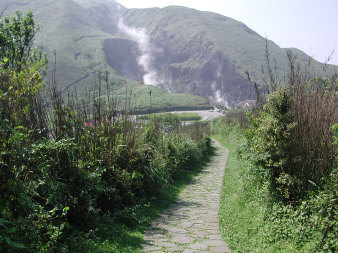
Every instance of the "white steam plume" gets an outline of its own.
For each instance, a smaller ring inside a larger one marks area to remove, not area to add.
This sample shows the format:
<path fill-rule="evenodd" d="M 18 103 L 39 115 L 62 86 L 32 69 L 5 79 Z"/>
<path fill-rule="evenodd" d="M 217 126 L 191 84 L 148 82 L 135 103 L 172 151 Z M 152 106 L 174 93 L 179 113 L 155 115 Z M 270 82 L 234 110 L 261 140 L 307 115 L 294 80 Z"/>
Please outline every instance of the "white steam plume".
<path fill-rule="evenodd" d="M 143 82 L 148 85 L 153 85 L 157 86 L 160 82 L 157 71 L 153 66 L 152 63 L 154 59 L 153 53 L 152 46 L 150 39 L 146 32 L 147 32 L 145 28 L 140 28 L 130 27 L 124 24 L 124 22 L 121 17 L 118 23 L 118 28 L 125 33 L 131 37 L 137 44 L 142 55 L 137 59 L 138 65 L 142 67 L 145 73 L 143 77 Z"/>
<path fill-rule="evenodd" d="M 223 105 L 227 107 L 229 107 L 228 103 L 221 95 L 221 91 L 219 90 L 217 90 L 214 94 L 215 99 L 217 103 Z"/>
<path fill-rule="evenodd" d="M 210 85 L 211 89 L 212 90 L 214 95 L 213 98 L 211 95 L 210 99 L 216 103 L 224 106 L 229 107 L 228 104 L 228 102 L 223 98 L 225 97 L 221 95 L 221 91 L 218 89 L 217 88 L 217 81 L 213 81 Z M 217 72 L 219 72 L 218 69 Z"/>

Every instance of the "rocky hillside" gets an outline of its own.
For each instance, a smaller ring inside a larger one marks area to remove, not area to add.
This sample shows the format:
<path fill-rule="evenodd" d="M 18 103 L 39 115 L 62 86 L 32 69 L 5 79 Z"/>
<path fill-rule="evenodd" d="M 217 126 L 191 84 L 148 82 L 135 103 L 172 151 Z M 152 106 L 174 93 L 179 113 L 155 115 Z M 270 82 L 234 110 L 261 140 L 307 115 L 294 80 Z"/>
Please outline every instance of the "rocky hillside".
<path fill-rule="evenodd" d="M 98 71 L 106 70 L 110 72 L 112 82 L 116 85 L 127 83 L 134 85 L 139 85 L 143 83 L 157 86 L 168 92 L 184 92 L 204 96 L 213 102 L 227 104 L 233 107 L 237 102 L 250 98 L 255 98 L 255 94 L 245 75 L 245 70 L 249 71 L 254 81 L 262 84 L 261 75 L 261 66 L 265 64 L 265 39 L 242 23 L 215 13 L 203 12 L 183 7 L 170 6 L 165 8 L 135 9 L 127 9 L 114 0 L 11 0 L 6 12 L 11 13 L 16 9 L 33 10 L 37 19 L 43 26 L 37 41 L 38 45 L 52 55 L 55 49 L 57 56 L 57 71 L 63 91 L 75 87 L 81 92 L 86 86 L 94 81 Z M 276 59 L 276 70 L 282 77 L 288 65 L 286 53 L 286 49 L 281 48 L 271 41 L 268 42 L 271 59 Z M 291 49 L 297 55 L 297 59 L 304 64 L 308 62 L 309 56 L 299 50 Z M 324 65 L 312 59 L 311 67 L 316 71 L 322 71 Z"/>

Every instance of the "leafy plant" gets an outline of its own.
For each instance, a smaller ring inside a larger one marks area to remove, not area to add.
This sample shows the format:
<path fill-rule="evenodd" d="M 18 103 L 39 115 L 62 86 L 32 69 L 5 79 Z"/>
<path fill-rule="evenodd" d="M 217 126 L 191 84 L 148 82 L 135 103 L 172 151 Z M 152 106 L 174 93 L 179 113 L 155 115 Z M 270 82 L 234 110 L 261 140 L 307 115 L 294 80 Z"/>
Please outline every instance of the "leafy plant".
<path fill-rule="evenodd" d="M 133 120 L 129 115 L 129 102 L 125 104 L 126 111 L 122 112 L 106 80 L 106 96 L 102 96 L 102 84 L 100 78 L 98 86 L 88 93 L 86 101 L 79 99 L 75 92 L 69 94 L 66 102 L 59 92 L 54 78 L 47 90 L 43 81 L 46 62 L 42 57 L 35 58 L 35 52 L 30 46 L 37 30 L 31 12 L 25 16 L 18 12 L 11 18 L 6 17 L 0 23 L 1 45 L 0 56 L 0 175 L 0 250 L 7 251 L 22 249 L 33 251 L 50 251 L 67 252 L 90 231 L 95 229 L 102 217 L 110 217 L 111 223 L 115 220 L 124 220 L 126 225 L 135 218 L 135 212 L 142 203 L 147 203 L 172 183 L 179 173 L 189 169 L 191 165 L 202 159 L 202 154 L 208 150 L 208 143 L 204 127 L 186 128 L 182 131 L 178 118 L 173 116 L 160 117 L 145 123 Z M 50 96 L 48 103 L 41 94 Z M 198 139 L 191 138 L 193 132 L 198 135 Z M 121 210 L 132 210 L 125 213 Z"/>
<path fill-rule="evenodd" d="M 42 60 L 43 58 L 41 51 L 37 51 L 33 46 L 33 41 L 36 34 L 39 30 L 41 26 L 36 25 L 31 11 L 24 15 L 20 11 L 16 11 L 12 18 L 7 16 L 1 19 L 0 24 L 0 57 L 3 61 L 3 67 L 12 69 L 19 74 L 26 64 L 37 62 Z"/>

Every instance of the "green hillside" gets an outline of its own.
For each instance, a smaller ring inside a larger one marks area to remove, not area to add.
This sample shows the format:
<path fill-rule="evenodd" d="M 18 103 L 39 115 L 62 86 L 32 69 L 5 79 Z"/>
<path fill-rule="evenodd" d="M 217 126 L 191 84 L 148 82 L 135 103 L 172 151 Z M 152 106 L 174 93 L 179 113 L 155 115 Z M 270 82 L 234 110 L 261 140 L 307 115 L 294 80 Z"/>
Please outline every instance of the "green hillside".
<path fill-rule="evenodd" d="M 147 75 L 156 76 L 156 85 L 166 91 L 183 93 L 188 93 L 205 97 L 213 103 L 219 103 L 234 106 L 240 101 L 250 98 L 255 100 L 255 93 L 244 72 L 248 70 L 253 80 L 262 86 L 261 71 L 261 66 L 265 64 L 265 39 L 260 36 L 242 23 L 215 13 L 203 12 L 183 7 L 170 6 L 165 8 L 135 9 L 127 9 L 114 0 L 13 0 L 8 3 L 7 14 L 12 14 L 17 9 L 25 11 L 32 9 L 38 22 L 42 24 L 42 28 L 36 39 L 36 44 L 49 54 L 51 70 L 54 60 L 54 52 L 56 52 L 56 70 L 57 80 L 62 91 L 66 92 L 76 88 L 80 95 L 97 80 L 98 71 L 108 71 L 112 85 L 121 85 L 132 80 L 142 83 Z M 284 71 L 288 66 L 286 50 L 269 40 L 268 44 L 272 62 L 276 60 L 276 70 L 281 77 L 285 75 Z M 119 22 L 139 35 L 146 36 L 147 47 L 143 53 L 139 42 L 119 26 Z M 297 49 L 292 49 L 298 56 L 298 60 L 304 64 L 308 62 L 309 56 Z M 320 73 L 324 65 L 312 59 L 311 67 L 312 73 Z M 146 67 L 139 62 L 142 56 L 147 57 L 148 61 Z M 333 73 L 333 66 L 329 66 L 328 71 Z M 0 8 L 4 8 L 5 3 L 0 3 Z M 189 97 L 193 100 L 197 97 Z"/>
<path fill-rule="evenodd" d="M 41 30 L 38 34 L 36 40 L 36 45 L 48 53 L 48 57 L 51 63 L 50 68 L 51 70 L 54 60 L 54 51 L 56 54 L 56 66 L 57 78 L 60 88 L 65 91 L 73 86 L 77 86 L 80 92 L 84 82 L 88 84 L 93 82 L 94 72 L 104 67 L 102 60 L 103 56 L 99 37 L 104 36 L 108 36 L 97 27 L 95 23 L 91 22 L 83 8 L 71 0 L 61 0 L 57 1 L 49 0 L 14 0 L 9 3 L 7 13 L 11 14 L 17 9 L 24 11 L 32 10 L 37 21 L 42 25 Z M 89 44 L 87 38 L 91 38 Z"/>
<path fill-rule="evenodd" d="M 41 29 L 36 38 L 36 45 L 48 54 L 50 62 L 50 71 L 52 71 L 54 64 L 54 51 L 56 54 L 56 71 L 58 86 L 65 93 L 76 88 L 79 95 L 84 94 L 86 90 L 91 88 L 98 79 L 97 77 L 98 73 L 108 71 L 112 86 L 115 90 L 117 95 L 121 94 L 120 100 L 124 100 L 125 83 L 129 83 L 128 90 L 131 86 L 135 86 L 132 104 L 138 106 L 137 110 L 143 110 L 149 107 L 149 101 L 146 106 L 142 104 L 144 95 L 149 89 L 154 90 L 154 94 L 158 95 L 153 101 L 152 107 L 156 110 L 182 108 L 206 108 L 210 107 L 207 99 L 189 94 L 169 94 L 154 87 L 143 86 L 135 82 L 126 80 L 125 78 L 121 77 L 106 63 L 104 51 L 102 51 L 104 38 L 113 38 L 111 34 L 115 30 L 113 25 L 110 31 L 108 23 L 105 29 L 101 24 L 105 23 L 104 19 L 109 19 L 106 15 L 100 16 L 96 14 L 102 10 L 98 9 L 90 11 L 85 9 L 75 2 L 71 0 L 62 0 L 56 1 L 48 0 L 44 1 L 38 0 L 13 0 L 7 7 L 6 14 L 11 15 L 18 9 L 24 11 L 32 10 L 37 20 L 41 25 Z M 91 1 L 81 1 L 81 3 L 90 5 Z M 107 13 L 111 14 L 114 11 L 112 7 Z"/>
<path fill-rule="evenodd" d="M 261 76 L 261 66 L 265 64 L 265 51 L 266 39 L 262 37 L 242 23 L 227 17 L 217 14 L 209 12 L 203 12 L 188 8 L 173 6 L 164 8 L 140 9 L 125 10 L 124 17 L 128 25 L 138 27 L 146 27 L 154 40 L 165 44 L 171 57 L 178 59 L 170 64 L 172 67 L 181 71 L 192 70 L 203 72 L 203 67 L 210 67 L 217 72 L 217 68 L 231 76 L 229 81 L 235 81 L 235 86 L 246 81 L 246 76 L 245 72 L 247 69 L 255 82 L 262 83 Z M 288 62 L 286 52 L 287 49 L 281 48 L 272 41 L 268 41 L 268 45 L 271 61 L 276 60 L 277 66 L 276 70 L 282 76 L 287 68 Z M 308 63 L 310 57 L 303 52 L 297 49 L 290 49 L 297 57 L 298 61 L 304 64 Z M 311 58 L 311 71 L 318 74 L 322 72 L 323 64 Z M 209 81 L 216 78 L 217 73 L 212 73 Z M 181 76 L 177 79 L 184 82 L 185 76 Z M 330 66 L 328 71 L 332 73 L 334 66 Z M 225 84 L 220 80 L 221 86 Z"/>

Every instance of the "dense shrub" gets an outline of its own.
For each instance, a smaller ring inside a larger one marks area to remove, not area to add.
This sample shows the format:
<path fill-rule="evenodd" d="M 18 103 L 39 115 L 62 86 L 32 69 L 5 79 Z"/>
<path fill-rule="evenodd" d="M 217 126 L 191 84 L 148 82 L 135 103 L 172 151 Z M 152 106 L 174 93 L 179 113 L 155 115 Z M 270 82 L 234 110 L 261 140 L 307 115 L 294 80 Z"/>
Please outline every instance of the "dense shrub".
<path fill-rule="evenodd" d="M 336 75 L 330 78 L 324 77 L 314 77 L 313 73 L 302 73 L 292 54 L 288 52 L 290 62 L 289 79 L 284 83 L 277 84 L 275 76 L 271 69 L 267 72 L 270 76 L 270 83 L 266 83 L 264 95 L 257 90 L 259 100 L 258 105 L 248 115 L 250 126 L 245 131 L 246 143 L 241 146 L 237 146 L 238 164 L 244 164 L 243 159 L 248 160 L 250 168 L 240 168 L 242 175 L 236 178 L 236 174 L 227 177 L 232 178 L 244 187 L 236 196 L 226 196 L 234 201 L 233 206 L 245 206 L 254 216 L 249 218 L 255 222 L 245 228 L 243 222 L 235 220 L 243 227 L 228 226 L 234 230 L 226 233 L 227 237 L 236 242 L 247 240 L 251 243 L 253 252 L 337 252 L 337 236 L 338 232 L 336 219 L 337 211 L 337 191 L 338 187 L 337 176 L 337 80 Z M 236 117 L 232 114 L 228 114 L 222 119 L 216 120 L 213 124 L 212 130 L 214 134 L 221 135 L 223 139 L 229 139 L 229 132 L 239 132 L 235 126 L 240 125 L 240 117 Z M 248 218 L 246 213 L 238 213 L 243 221 Z M 231 219 L 230 212 L 222 211 L 228 215 L 225 219 Z M 234 244 L 237 249 L 244 249 L 244 246 Z M 253 230 L 252 239 L 247 237 Z M 224 208 L 231 208 L 224 204 Z"/>
<path fill-rule="evenodd" d="M 107 88 L 108 99 L 101 99 L 102 85 L 87 96 L 92 100 L 83 102 L 73 94 L 69 94 L 68 101 L 64 102 L 58 91 L 54 79 L 48 92 L 43 83 L 46 61 L 43 57 L 36 57 L 36 51 L 31 48 L 36 30 L 31 12 L 24 16 L 17 12 L 14 17 L 0 20 L 0 49 L 7 47 L 14 53 L 9 56 L 7 50 L 0 50 L 0 189 L 1 193 L 0 206 L 0 251 L 11 251 L 25 248 L 29 252 L 44 251 L 59 252 L 68 251 L 67 241 L 79 231 L 86 231 L 96 226 L 100 216 L 107 215 L 112 217 L 123 209 L 152 198 L 171 183 L 179 171 L 190 169 L 191 165 L 200 160 L 207 149 L 210 142 L 204 131 L 205 127 L 196 126 L 182 130 L 179 121 L 175 116 L 157 117 L 146 123 L 138 122 L 128 116 L 128 112 L 122 113 L 117 111 L 117 101 L 110 97 L 112 92 Z M 19 54 L 19 44 L 13 42 L 25 35 L 24 54 Z M 42 97 L 48 94 L 50 99 L 47 103 Z M 191 138 L 193 132 L 200 137 Z M 15 32 L 18 27 L 23 30 Z"/>
<path fill-rule="evenodd" d="M 211 131 L 223 143 L 230 149 L 224 181 L 220 210 L 220 230 L 234 252 L 336 252 L 338 248 L 337 241 L 338 232 L 337 219 L 337 195 L 338 179 L 336 165 L 321 187 L 313 185 L 315 190 L 308 192 L 307 196 L 297 202 L 288 202 L 278 201 L 270 197 L 268 176 L 263 177 L 264 171 L 256 167 L 253 162 L 262 158 L 255 154 L 248 153 L 246 140 L 243 134 L 244 130 L 234 123 L 232 119 L 221 118 L 212 122 Z M 337 144 L 338 128 L 336 124 L 334 128 L 335 139 L 334 143 Z"/>
<path fill-rule="evenodd" d="M 279 89 L 267 96 L 267 100 L 260 111 L 250 116 L 251 126 L 246 133 L 249 143 L 250 151 L 256 155 L 253 157 L 255 165 L 262 171 L 262 176 L 266 177 L 270 182 L 271 194 L 279 200 L 288 201 L 297 201 L 302 199 L 306 196 L 308 192 L 314 190 L 314 185 L 322 187 L 325 183 L 332 170 L 335 157 L 335 147 L 332 143 L 332 135 L 331 126 L 337 121 L 336 106 L 337 102 L 336 98 L 337 80 L 330 81 L 326 80 L 327 85 L 323 88 L 318 88 L 318 81 L 323 79 L 312 79 L 307 82 L 298 82 L 297 85 Z M 316 86 L 315 90 L 312 88 Z"/>
<path fill-rule="evenodd" d="M 252 127 L 248 129 L 246 135 L 249 140 L 249 144 L 252 151 L 256 154 L 253 158 L 256 165 L 263 170 L 262 176 L 271 182 L 270 183 L 271 193 L 276 195 L 282 199 L 294 199 L 297 189 L 300 185 L 299 179 L 295 173 L 297 172 L 294 167 L 294 145 L 292 133 L 293 133 L 295 126 L 293 117 L 290 113 L 290 109 L 292 105 L 292 100 L 287 91 L 282 89 L 268 96 L 267 103 L 263 106 L 263 110 L 259 114 L 259 118 L 251 117 Z"/>

